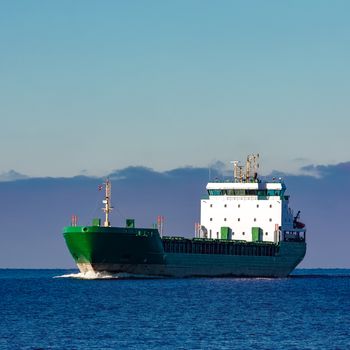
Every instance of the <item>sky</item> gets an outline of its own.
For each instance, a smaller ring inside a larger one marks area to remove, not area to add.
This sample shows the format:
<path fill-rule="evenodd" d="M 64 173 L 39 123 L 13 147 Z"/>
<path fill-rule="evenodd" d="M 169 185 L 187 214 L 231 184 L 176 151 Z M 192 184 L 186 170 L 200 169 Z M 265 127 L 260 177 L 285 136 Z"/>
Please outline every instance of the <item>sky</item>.
<path fill-rule="evenodd" d="M 74 267 L 60 232 L 73 212 L 89 223 L 96 200 L 95 186 L 107 175 L 118 175 L 114 180 L 121 209 L 144 225 L 151 225 L 154 215 L 166 215 L 169 234 L 191 236 L 194 223 L 199 218 L 199 200 L 208 179 L 208 169 L 230 168 L 230 160 L 244 160 L 247 154 L 260 153 L 261 174 L 281 173 L 288 180 L 295 210 L 300 209 L 308 228 L 308 252 L 301 267 L 350 267 L 348 258 L 349 234 L 347 226 L 349 189 L 350 71 L 350 2 L 337 0 L 254 1 L 156 0 L 140 1 L 74 0 L 47 1 L 0 0 L 0 218 L 2 225 L 0 233 L 0 267 Z"/>
<path fill-rule="evenodd" d="M 348 161 L 350 120 L 349 116 L 350 58 L 350 3 L 346 1 L 163 1 L 74 1 L 0 0 L 0 122 L 1 175 L 13 171 L 33 177 L 50 176 L 101 175 L 130 166 L 146 166 L 162 172 L 184 166 L 207 167 L 218 161 L 226 163 L 235 159 L 243 159 L 248 153 L 257 152 L 262 156 L 262 171 L 268 173 L 274 169 L 294 173 L 306 165 L 333 165 Z"/>

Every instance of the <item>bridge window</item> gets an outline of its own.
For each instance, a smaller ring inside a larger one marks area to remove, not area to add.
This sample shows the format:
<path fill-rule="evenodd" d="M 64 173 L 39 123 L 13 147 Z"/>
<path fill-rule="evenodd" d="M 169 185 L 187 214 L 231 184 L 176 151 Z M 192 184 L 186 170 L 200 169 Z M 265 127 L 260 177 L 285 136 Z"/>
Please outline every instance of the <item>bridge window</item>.
<path fill-rule="evenodd" d="M 270 196 L 279 196 L 281 195 L 281 191 L 279 190 L 267 190 L 267 195 Z"/>
<path fill-rule="evenodd" d="M 211 195 L 215 196 L 216 195 L 220 195 L 218 196 L 226 194 L 225 192 L 226 192 L 225 190 L 215 189 L 210 189 L 209 191 L 208 189 L 208 194 Z"/>
<path fill-rule="evenodd" d="M 245 190 L 245 194 L 251 196 L 256 196 L 257 194 L 257 190 Z"/>
<path fill-rule="evenodd" d="M 283 195 L 284 190 L 266 189 L 262 190 L 250 189 L 226 189 L 228 190 L 222 189 L 208 189 L 208 194 L 212 196 L 222 196 L 226 195 L 233 196 L 258 196 L 262 197 L 271 196 L 279 196 Z"/>

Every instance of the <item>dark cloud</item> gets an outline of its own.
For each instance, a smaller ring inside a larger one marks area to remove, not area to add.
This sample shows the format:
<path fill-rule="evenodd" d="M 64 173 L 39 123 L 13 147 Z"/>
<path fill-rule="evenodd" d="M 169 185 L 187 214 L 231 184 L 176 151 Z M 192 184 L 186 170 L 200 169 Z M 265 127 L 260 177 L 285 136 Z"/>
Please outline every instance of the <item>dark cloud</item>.
<path fill-rule="evenodd" d="M 61 233 L 63 226 L 68 225 L 72 214 L 78 215 L 79 222 L 85 225 L 90 223 L 93 217 L 102 216 L 101 205 L 102 193 L 98 191 L 98 186 L 104 179 L 85 176 L 78 176 L 70 178 L 24 178 L 0 183 L 0 216 L 1 224 L 0 247 L 0 267 L 70 267 L 75 266 L 67 250 Z M 115 209 L 112 215 L 112 224 L 123 226 L 126 218 L 135 218 L 138 226 L 151 226 L 156 220 L 157 215 L 165 215 L 165 233 L 171 235 L 181 235 L 192 237 L 194 230 L 194 223 L 199 221 L 200 209 L 200 198 L 206 194 L 205 187 L 209 177 L 208 168 L 183 167 L 163 172 L 140 166 L 136 166 L 114 171 L 109 175 L 113 185 L 113 202 Z M 311 165 L 302 168 L 305 173 L 317 172 L 318 177 L 307 175 L 291 175 L 279 172 L 269 175 L 282 176 L 288 187 L 288 191 L 291 196 L 291 205 L 293 209 L 302 211 L 302 219 L 308 226 L 308 253 L 301 267 L 350 267 L 348 256 L 348 247 L 350 243 L 350 234 L 347 219 L 349 215 L 348 198 L 350 194 L 349 176 L 350 172 L 350 162 L 334 165 Z M 212 178 L 221 177 L 221 169 L 212 169 Z"/>
<path fill-rule="evenodd" d="M 13 170 L 9 170 L 11 171 L 5 172 L 0 174 L 0 181 L 13 181 L 28 178 L 28 176 L 24 175 Z"/>
<path fill-rule="evenodd" d="M 350 213 L 348 198 L 350 195 L 350 162 L 345 162 L 334 165 L 310 165 L 302 168 L 302 170 L 310 175 L 291 175 L 281 174 L 285 180 L 291 197 L 291 203 L 293 208 L 302 210 L 303 220 L 307 223 L 308 233 L 308 252 L 303 264 L 309 266 L 341 267 L 343 266 L 350 267 L 350 261 L 348 257 L 348 247 L 350 243 L 350 231 L 347 219 Z"/>
<path fill-rule="evenodd" d="M 333 179 L 337 178 L 336 179 L 350 176 L 350 162 L 345 162 L 334 165 L 308 165 L 301 168 L 302 171 L 307 172 L 305 173 L 315 174 L 319 177 L 332 177 Z"/>
<path fill-rule="evenodd" d="M 150 168 L 141 166 L 131 166 L 126 168 L 112 171 L 108 176 L 111 180 L 114 179 L 114 180 L 133 179 L 137 180 L 137 179 L 141 180 L 144 179 L 164 177 L 164 173 L 157 172 Z"/>

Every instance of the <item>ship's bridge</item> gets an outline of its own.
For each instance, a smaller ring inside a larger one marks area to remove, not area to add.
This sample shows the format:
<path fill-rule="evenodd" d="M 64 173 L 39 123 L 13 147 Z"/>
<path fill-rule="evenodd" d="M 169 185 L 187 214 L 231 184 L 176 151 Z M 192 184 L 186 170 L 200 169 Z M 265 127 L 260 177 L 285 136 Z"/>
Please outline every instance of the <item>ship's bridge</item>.
<path fill-rule="evenodd" d="M 259 155 L 249 155 L 245 166 L 240 166 L 238 161 L 233 161 L 233 181 L 214 181 L 207 184 L 208 197 L 201 199 L 201 215 L 199 236 L 201 238 L 251 241 L 261 241 L 278 243 L 282 239 L 281 232 L 287 235 L 305 233 L 302 224 L 298 222 L 298 215 L 294 217 L 293 212 L 289 206 L 289 196 L 285 195 L 286 187 L 282 179 L 267 181 L 261 181 L 258 177 L 258 163 Z"/>
<path fill-rule="evenodd" d="M 286 189 L 284 183 L 280 182 L 209 182 L 206 187 L 209 196 L 257 196 L 261 197 L 266 196 L 283 196 Z"/>
<path fill-rule="evenodd" d="M 282 181 L 258 181 L 226 182 L 209 182 L 206 187 L 209 197 L 201 199 L 201 237 L 212 238 L 217 239 L 221 238 L 250 241 L 262 241 L 277 242 L 280 228 L 284 228 L 293 229 L 293 214 L 289 207 L 289 196 L 285 195 L 286 187 Z"/>

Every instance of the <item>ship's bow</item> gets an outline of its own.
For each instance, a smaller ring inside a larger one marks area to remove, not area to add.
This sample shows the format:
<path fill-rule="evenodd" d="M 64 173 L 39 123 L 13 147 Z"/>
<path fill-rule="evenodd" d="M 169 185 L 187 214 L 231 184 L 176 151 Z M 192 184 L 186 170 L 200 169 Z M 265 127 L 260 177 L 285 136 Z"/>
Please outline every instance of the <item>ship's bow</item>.
<path fill-rule="evenodd" d="M 64 228 L 63 234 L 68 248 L 80 271 L 84 273 L 88 271 L 100 272 L 105 271 L 114 273 L 123 272 L 135 273 L 135 269 L 142 271 L 142 266 L 155 265 L 160 265 L 164 263 L 164 253 L 162 243 L 157 230 L 153 229 L 120 228 L 116 227 L 98 227 L 90 226 L 86 227 L 76 226 L 70 226 Z"/>

